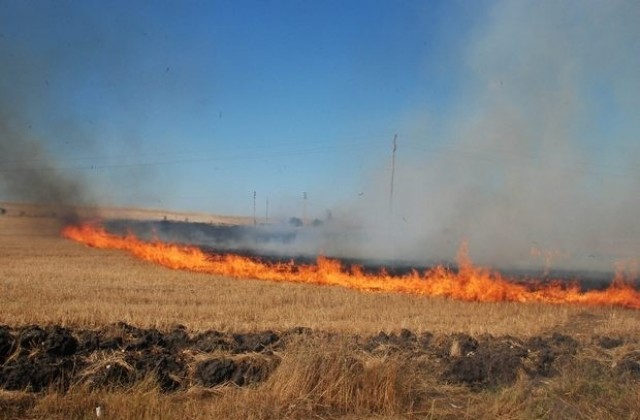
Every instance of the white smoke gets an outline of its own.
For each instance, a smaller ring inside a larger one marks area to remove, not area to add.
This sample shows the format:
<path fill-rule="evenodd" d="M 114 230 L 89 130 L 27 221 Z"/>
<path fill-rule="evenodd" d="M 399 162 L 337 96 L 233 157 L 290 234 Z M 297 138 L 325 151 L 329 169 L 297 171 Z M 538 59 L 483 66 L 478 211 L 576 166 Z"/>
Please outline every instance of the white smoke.
<path fill-rule="evenodd" d="M 473 260 L 500 267 L 533 267 L 551 263 L 553 267 L 610 270 L 615 260 L 640 256 L 640 227 L 636 221 L 640 212 L 640 180 L 637 162 L 640 157 L 640 123 L 634 115 L 640 107 L 640 5 L 636 2 L 567 2 L 547 1 L 525 2 L 499 1 L 494 4 L 485 26 L 477 28 L 466 52 L 469 78 L 463 109 L 449 125 L 443 139 L 430 138 L 428 133 L 403 150 L 400 142 L 392 216 L 388 213 L 389 166 L 375 178 L 366 196 L 375 197 L 353 205 L 377 239 L 361 247 L 358 252 L 400 255 L 409 259 L 453 259 L 461 240 L 467 240 Z"/>

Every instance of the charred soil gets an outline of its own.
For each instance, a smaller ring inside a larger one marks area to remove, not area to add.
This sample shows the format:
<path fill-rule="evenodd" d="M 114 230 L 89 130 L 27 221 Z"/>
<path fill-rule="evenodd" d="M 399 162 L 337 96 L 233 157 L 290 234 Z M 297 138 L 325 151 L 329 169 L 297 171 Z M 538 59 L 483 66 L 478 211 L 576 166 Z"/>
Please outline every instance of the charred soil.
<path fill-rule="evenodd" d="M 231 333 L 212 330 L 192 334 L 181 324 L 168 331 L 140 328 L 121 322 L 96 329 L 69 329 L 58 326 L 0 326 L 0 388 L 36 392 L 53 389 L 64 392 L 81 384 L 96 388 L 125 388 L 152 377 L 163 392 L 174 392 L 194 386 L 214 387 L 225 384 L 248 386 L 264 381 L 275 370 L 294 342 L 297 349 L 305 341 L 325 343 L 340 341 L 347 343 L 354 357 L 386 359 L 400 357 L 430 365 L 430 373 L 442 383 L 460 384 L 476 389 L 497 388 L 514 383 L 520 374 L 535 378 L 552 377 L 567 362 L 581 353 L 595 351 L 603 355 L 617 353 L 601 360 L 612 373 L 634 381 L 640 381 L 640 345 L 620 337 L 593 337 L 585 343 L 557 332 L 528 338 L 482 336 L 474 337 L 460 333 L 435 335 L 427 332 L 417 335 L 406 329 L 390 334 L 384 332 L 371 336 L 336 334 L 301 327 L 278 332 L 268 331 L 245 333 Z"/>
<path fill-rule="evenodd" d="M 131 398 L 162 413 L 172 404 L 174 415 L 186 414 L 185 401 L 200 401 L 208 394 L 209 415 L 239 418 L 250 417 L 302 417 L 320 415 L 331 418 L 346 415 L 389 415 L 413 413 L 452 417 L 465 405 L 467 410 L 505 407 L 496 404 L 518 404 L 520 414 L 536 416 L 559 402 L 543 392 L 565 392 L 562 387 L 570 387 L 575 397 L 597 405 L 600 399 L 610 399 L 607 388 L 613 393 L 640 387 L 640 344 L 635 337 L 594 336 L 580 339 L 557 332 L 527 337 L 429 333 L 418 334 L 406 329 L 366 336 L 322 331 L 301 327 L 284 330 L 237 333 L 210 330 L 191 333 L 181 324 L 164 331 L 152 328 L 140 328 L 121 322 L 94 329 L 71 329 L 55 325 L 0 326 L 0 418 L 64 418 L 70 415 L 86 416 L 91 404 L 104 404 L 97 399 Z M 637 408 L 638 402 L 627 396 L 604 414 L 609 415 Z M 137 409 L 125 407 L 118 415 L 131 415 Z M 492 407 L 485 407 L 487 398 L 498 401 Z M 248 404 L 241 410 L 236 408 L 238 399 Z M 540 400 L 530 398 L 536 393 L 548 396 Z M 140 393 L 140 389 L 151 389 L 153 393 Z M 144 410 L 143 417 L 156 416 Z"/>

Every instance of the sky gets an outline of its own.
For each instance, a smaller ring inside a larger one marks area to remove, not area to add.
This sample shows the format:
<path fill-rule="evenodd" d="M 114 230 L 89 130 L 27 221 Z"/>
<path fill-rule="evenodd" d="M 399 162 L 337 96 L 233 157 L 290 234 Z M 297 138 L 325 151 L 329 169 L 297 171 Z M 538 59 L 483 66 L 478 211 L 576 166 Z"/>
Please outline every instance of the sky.
<path fill-rule="evenodd" d="M 201 2 L 5 1 L 0 2 L 4 85 L 23 101 L 22 126 L 55 158 L 55 168 L 87 178 L 107 203 L 237 214 L 252 213 L 253 190 L 263 203 L 268 196 L 275 212 L 280 204 L 284 212 L 306 192 L 320 212 L 362 191 L 371 172 L 388 163 L 393 135 L 401 132 L 416 111 L 446 116 L 461 88 L 455 79 L 465 72 L 455 54 L 481 12 L 480 5 L 450 2 L 387 2 L 213 1 Z"/>
<path fill-rule="evenodd" d="M 390 222 L 398 233 L 394 252 L 450 256 L 464 237 L 487 260 L 521 261 L 536 252 L 546 255 L 602 256 L 601 265 L 640 254 L 639 202 L 640 158 L 640 4 L 634 1 L 380 1 L 63 1 L 0 0 L 0 200 L 47 201 L 153 208 L 251 216 L 255 190 L 259 214 L 265 212 L 268 199 L 271 217 L 301 216 L 304 192 L 309 217 L 325 218 L 328 210 L 346 222 L 374 226 Z M 397 134 L 393 195 L 390 199 L 392 140 Z M 387 231 L 371 247 L 386 243 Z"/>

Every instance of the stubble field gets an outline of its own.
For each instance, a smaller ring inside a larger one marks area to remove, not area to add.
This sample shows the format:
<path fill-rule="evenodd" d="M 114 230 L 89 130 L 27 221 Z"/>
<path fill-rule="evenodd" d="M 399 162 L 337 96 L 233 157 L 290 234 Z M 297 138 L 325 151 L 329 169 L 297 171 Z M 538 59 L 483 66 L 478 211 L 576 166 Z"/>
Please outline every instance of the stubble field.
<path fill-rule="evenodd" d="M 0 326 L 0 418 L 95 418 L 98 406 L 103 418 L 538 418 L 640 418 L 640 312 L 621 308 L 509 303 L 472 303 L 396 294 L 364 293 L 340 288 L 234 279 L 171 270 L 140 261 L 122 252 L 88 248 L 59 236 L 60 224 L 52 218 L 0 215 Z M 38 382 L 28 376 L 38 370 L 52 373 Z"/>

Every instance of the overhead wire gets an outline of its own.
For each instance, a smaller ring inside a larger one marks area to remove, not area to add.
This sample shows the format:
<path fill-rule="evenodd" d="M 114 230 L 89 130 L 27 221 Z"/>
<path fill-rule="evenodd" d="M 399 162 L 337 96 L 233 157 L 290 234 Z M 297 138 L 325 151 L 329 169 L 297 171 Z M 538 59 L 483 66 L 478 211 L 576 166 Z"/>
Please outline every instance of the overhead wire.
<path fill-rule="evenodd" d="M 74 156 L 51 159 L 43 158 L 0 160 L 0 173 L 16 172 L 65 171 L 88 171 L 108 169 L 160 166 L 229 161 L 268 160 L 301 156 L 314 156 L 335 152 L 366 150 L 389 144 L 391 136 L 371 136 L 349 137 L 327 143 L 318 142 L 302 148 L 298 142 L 263 142 L 258 145 L 242 142 L 242 147 L 228 147 L 193 150 L 121 154 L 113 155 Z M 527 153 L 518 153 L 510 151 L 491 149 L 480 150 L 441 145 L 419 144 L 404 144 L 401 148 L 439 154 L 451 154 L 492 163 L 502 163 L 506 161 L 514 161 L 537 165 L 541 168 L 558 169 L 569 172 L 623 179 L 640 180 L 637 176 L 631 174 L 611 172 L 612 168 L 587 162 L 573 162 L 572 166 L 559 166 L 545 161 L 544 156 Z M 79 162 L 79 165 L 52 165 L 52 162 Z"/>
<path fill-rule="evenodd" d="M 440 154 L 451 154 L 466 157 L 474 160 L 492 163 L 502 163 L 505 161 L 516 161 L 522 163 L 535 164 L 542 169 L 554 169 L 568 172 L 601 176 L 612 178 L 627 179 L 640 181 L 640 177 L 635 175 L 626 173 L 612 172 L 613 167 L 596 164 L 592 162 L 580 161 L 573 161 L 571 165 L 566 165 L 562 166 L 546 161 L 543 155 L 509 152 L 511 151 L 484 149 L 486 150 L 468 149 L 463 149 L 455 147 L 438 145 L 439 146 L 423 145 L 408 145 L 404 148 L 422 151 L 433 152 Z"/>
<path fill-rule="evenodd" d="M 311 147 L 295 147 L 297 143 L 283 143 L 269 144 L 267 148 L 262 148 L 254 146 L 246 146 L 238 148 L 209 149 L 208 152 L 202 151 L 189 151 L 173 153 L 167 152 L 144 154 L 131 154 L 116 156 L 71 157 L 59 159 L 35 159 L 4 161 L 0 161 L 0 172 L 64 171 L 157 166 L 191 163 L 200 163 L 220 161 L 231 161 L 265 159 L 264 160 L 305 155 L 315 155 L 340 151 L 350 151 L 370 148 L 381 141 L 375 139 L 355 142 L 351 141 L 327 144 L 316 144 Z M 58 166 L 51 165 L 52 161 L 73 162 L 80 162 L 89 161 L 89 163 L 72 166 L 68 165 Z M 184 156 L 170 159 L 148 159 L 162 156 Z"/>

